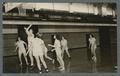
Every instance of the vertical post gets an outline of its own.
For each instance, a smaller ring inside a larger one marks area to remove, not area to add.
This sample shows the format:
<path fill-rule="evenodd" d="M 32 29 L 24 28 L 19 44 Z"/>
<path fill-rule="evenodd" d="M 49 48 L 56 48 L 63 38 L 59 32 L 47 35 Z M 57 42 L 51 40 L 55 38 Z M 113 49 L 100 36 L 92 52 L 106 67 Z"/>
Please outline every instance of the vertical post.
<path fill-rule="evenodd" d="M 109 27 L 100 27 L 99 29 L 99 33 L 100 37 L 99 35 L 100 39 L 100 48 L 101 60 L 101 64 L 104 65 L 112 65 L 112 61 L 113 63 L 112 58 L 111 50 L 111 46 L 110 41 L 111 43 L 110 38 L 110 34 Z"/>

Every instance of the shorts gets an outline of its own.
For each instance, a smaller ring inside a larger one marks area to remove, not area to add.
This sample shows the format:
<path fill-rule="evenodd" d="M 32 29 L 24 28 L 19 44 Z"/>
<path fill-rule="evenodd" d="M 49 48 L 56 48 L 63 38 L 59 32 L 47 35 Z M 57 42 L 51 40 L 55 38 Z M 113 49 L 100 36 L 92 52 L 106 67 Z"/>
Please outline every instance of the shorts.
<path fill-rule="evenodd" d="M 42 56 L 43 54 L 42 50 L 33 50 L 33 56 Z"/>

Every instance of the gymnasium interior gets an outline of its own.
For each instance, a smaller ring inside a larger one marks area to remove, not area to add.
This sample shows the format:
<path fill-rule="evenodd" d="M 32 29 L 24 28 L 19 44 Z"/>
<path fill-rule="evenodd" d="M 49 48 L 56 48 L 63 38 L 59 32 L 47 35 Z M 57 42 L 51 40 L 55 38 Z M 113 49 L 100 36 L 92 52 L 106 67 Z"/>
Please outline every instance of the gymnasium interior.
<path fill-rule="evenodd" d="M 6 73 L 37 73 L 37 67 L 36 67 L 31 70 L 31 68 L 24 66 L 20 67 L 18 59 L 17 54 L 14 50 L 15 50 L 15 43 L 18 36 L 24 41 L 27 42 L 27 37 L 24 28 L 31 24 L 34 26 L 30 27 L 32 28 L 35 35 L 38 31 L 43 34 L 42 39 L 44 40 L 45 44 L 50 51 L 52 49 L 47 45 L 49 44 L 53 43 L 53 39 L 52 39 L 54 34 L 58 34 L 65 37 L 68 41 L 68 45 L 70 54 L 71 55 L 71 59 L 69 60 L 66 54 L 65 55 L 64 59 L 65 65 L 65 73 L 96 73 L 94 72 L 102 73 L 117 72 L 117 20 L 116 7 L 116 3 L 71 3 L 73 2 L 65 3 L 56 3 L 52 2 L 48 3 L 5 3 L 7 2 L 3 3 L 3 55 L 3 72 Z M 89 44 L 88 40 L 89 36 L 89 32 L 95 35 L 97 46 L 96 52 L 97 56 L 97 64 L 92 63 L 91 60 L 90 54 L 88 48 Z M 54 70 L 54 66 L 49 60 L 45 59 L 46 62 L 50 73 L 61 73 L 60 71 L 56 70 Z M 51 52 L 48 52 L 48 55 L 52 57 Z"/>

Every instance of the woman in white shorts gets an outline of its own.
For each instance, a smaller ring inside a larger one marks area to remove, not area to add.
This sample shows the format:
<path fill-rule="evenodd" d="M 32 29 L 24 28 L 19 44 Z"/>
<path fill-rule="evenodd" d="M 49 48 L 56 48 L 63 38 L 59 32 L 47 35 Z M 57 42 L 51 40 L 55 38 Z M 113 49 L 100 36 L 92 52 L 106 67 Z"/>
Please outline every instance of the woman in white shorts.
<path fill-rule="evenodd" d="M 19 56 L 20 65 L 22 65 L 22 57 L 21 57 L 23 53 L 23 55 L 24 57 L 27 65 L 28 65 L 28 61 L 26 55 L 26 50 L 24 45 L 26 45 L 27 48 L 27 45 L 24 41 L 19 38 L 21 37 L 18 37 L 18 40 L 15 45 L 16 45 L 16 47 L 15 52 L 18 48 L 18 58 Z"/>
<path fill-rule="evenodd" d="M 62 56 L 64 59 L 64 52 L 66 52 L 66 53 L 71 60 L 71 57 L 69 53 L 68 48 L 67 40 L 62 36 L 61 44 L 62 50 Z"/>
<path fill-rule="evenodd" d="M 43 48 L 44 44 L 43 39 L 42 41 L 41 39 L 37 37 L 33 39 L 32 43 L 33 47 L 32 46 L 33 50 L 33 56 L 34 56 L 37 63 L 38 68 L 40 71 L 41 74 L 41 68 L 40 61 L 41 61 L 44 67 L 46 72 L 48 72 L 48 69 L 45 61 L 43 55 L 44 57 Z"/>
<path fill-rule="evenodd" d="M 65 70 L 64 63 L 62 56 L 62 52 L 61 48 L 60 37 L 58 35 L 54 35 L 54 39 L 55 39 L 54 45 L 49 44 L 47 45 L 52 47 L 56 48 L 51 51 L 55 50 L 57 57 L 57 61 L 59 62 L 60 66 L 61 67 L 59 67 L 61 71 L 64 70 Z"/>
<path fill-rule="evenodd" d="M 91 49 L 92 57 L 92 58 L 94 61 L 95 63 L 97 60 L 96 55 L 96 51 L 97 45 L 96 44 L 96 40 L 93 34 L 88 35 L 90 36 L 89 39 L 89 48 Z"/>
<path fill-rule="evenodd" d="M 28 28 L 24 28 L 26 33 L 28 37 L 27 36 L 28 44 L 28 52 L 30 49 L 29 55 L 31 64 L 29 65 L 33 66 L 34 62 L 33 60 L 32 49 L 33 49 L 32 46 L 32 41 L 34 37 L 34 35 L 32 29 L 29 28 L 33 25 L 29 25 L 29 27 Z"/>

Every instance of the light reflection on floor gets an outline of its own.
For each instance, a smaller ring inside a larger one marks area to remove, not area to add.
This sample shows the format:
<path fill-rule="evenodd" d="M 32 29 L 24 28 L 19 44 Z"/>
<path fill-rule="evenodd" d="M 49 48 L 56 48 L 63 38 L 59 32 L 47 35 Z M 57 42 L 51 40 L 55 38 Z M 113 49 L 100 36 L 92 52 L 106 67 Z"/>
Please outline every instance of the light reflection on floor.
<path fill-rule="evenodd" d="M 101 67 L 100 60 L 99 54 L 100 54 L 99 50 L 98 48 L 97 55 L 98 61 L 96 65 L 93 61 L 89 61 L 87 57 L 87 53 L 86 48 L 81 48 L 83 49 L 76 49 L 70 50 L 70 53 L 72 58 L 71 60 L 66 57 L 66 56 L 64 57 L 65 67 L 65 71 L 59 71 L 59 69 L 52 64 L 52 62 L 48 60 L 46 60 L 47 65 L 50 73 L 89 73 L 104 72 L 115 72 L 115 69 L 113 67 L 115 66 L 109 65 L 102 65 Z M 32 67 L 24 65 L 22 66 L 21 67 L 18 63 L 18 61 L 16 56 L 12 56 L 14 57 L 5 57 L 3 61 L 4 62 L 3 65 L 3 72 L 6 73 L 38 73 L 38 70 L 36 66 Z M 44 73 L 44 70 L 43 71 Z"/>

